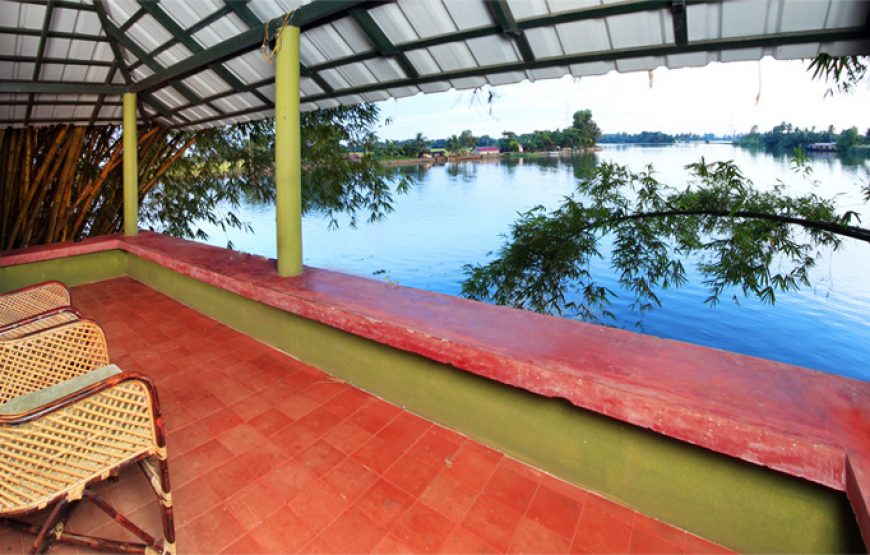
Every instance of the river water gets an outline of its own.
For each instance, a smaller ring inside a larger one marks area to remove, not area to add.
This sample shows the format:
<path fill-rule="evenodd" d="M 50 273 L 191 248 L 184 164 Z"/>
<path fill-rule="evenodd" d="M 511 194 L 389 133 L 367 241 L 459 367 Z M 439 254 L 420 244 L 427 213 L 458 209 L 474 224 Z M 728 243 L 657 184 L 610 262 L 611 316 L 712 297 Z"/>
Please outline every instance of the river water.
<path fill-rule="evenodd" d="M 859 184 L 867 182 L 870 166 L 862 161 L 845 163 L 833 155 L 812 158 L 814 185 L 792 173 L 788 157 L 752 152 L 725 144 L 680 144 L 664 146 L 608 146 L 594 155 L 492 162 L 468 162 L 441 166 L 402 168 L 417 175 L 418 182 L 411 191 L 394 199 L 395 211 L 384 221 L 352 228 L 342 221 L 338 229 L 330 229 L 322 214 L 307 215 L 303 222 L 304 264 L 453 295 L 460 294 L 464 264 L 485 262 L 500 245 L 517 213 L 538 205 L 555 208 L 564 196 L 573 193 L 579 172 L 602 159 L 625 164 L 638 171 L 651 162 L 661 181 L 674 185 L 686 183 L 685 165 L 700 160 L 732 160 L 760 187 L 782 180 L 796 191 L 814 190 L 822 196 L 837 196 L 840 206 L 859 212 L 870 224 L 870 204 L 863 202 Z M 739 306 L 725 294 L 716 308 L 703 303 L 708 293 L 699 274 L 687 264 L 690 282 L 682 288 L 661 293 L 663 306 L 641 317 L 630 309 L 631 298 L 624 293 L 611 308 L 618 318 L 612 325 L 648 334 L 786 362 L 870 382 L 870 245 L 847 238 L 839 252 L 824 251 L 812 276 L 813 287 L 794 293 L 780 293 L 774 306 L 741 297 Z M 223 232 L 205 227 L 213 244 L 225 246 L 230 239 L 237 250 L 275 257 L 274 207 L 250 204 L 241 209 L 239 216 L 253 226 L 254 233 L 239 231 Z M 619 292 L 615 275 L 605 258 L 591 268 L 598 282 Z"/>

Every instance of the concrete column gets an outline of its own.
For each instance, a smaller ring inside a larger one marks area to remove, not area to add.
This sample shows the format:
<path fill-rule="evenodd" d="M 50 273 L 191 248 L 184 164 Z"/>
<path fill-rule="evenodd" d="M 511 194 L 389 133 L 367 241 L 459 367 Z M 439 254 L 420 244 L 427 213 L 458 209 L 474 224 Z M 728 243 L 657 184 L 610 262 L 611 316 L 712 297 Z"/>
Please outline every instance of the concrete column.
<path fill-rule="evenodd" d="M 123 210 L 124 234 L 128 236 L 135 236 L 138 232 L 138 164 L 137 141 L 137 114 L 136 93 L 124 93 L 123 98 Z"/>
<path fill-rule="evenodd" d="M 278 275 L 283 276 L 294 276 L 302 273 L 301 189 L 301 157 L 300 96 L 299 88 L 300 76 L 300 28 L 286 25 L 279 34 L 275 62 L 275 169 Z"/>

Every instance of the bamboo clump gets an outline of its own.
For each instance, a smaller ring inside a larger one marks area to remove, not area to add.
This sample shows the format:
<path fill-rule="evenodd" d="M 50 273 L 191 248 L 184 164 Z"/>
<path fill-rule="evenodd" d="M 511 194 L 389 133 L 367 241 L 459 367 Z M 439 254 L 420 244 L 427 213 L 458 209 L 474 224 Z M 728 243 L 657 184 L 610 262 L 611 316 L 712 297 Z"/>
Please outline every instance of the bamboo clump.
<path fill-rule="evenodd" d="M 118 232 L 122 226 L 123 194 L 122 188 L 123 152 L 121 129 L 117 126 L 100 126 L 88 127 L 62 125 L 58 126 L 0 129 L 0 251 L 55 242 L 75 240 Z M 172 165 L 194 142 L 194 136 L 155 126 L 140 129 L 138 141 L 139 165 L 139 194 L 140 202 Z"/>

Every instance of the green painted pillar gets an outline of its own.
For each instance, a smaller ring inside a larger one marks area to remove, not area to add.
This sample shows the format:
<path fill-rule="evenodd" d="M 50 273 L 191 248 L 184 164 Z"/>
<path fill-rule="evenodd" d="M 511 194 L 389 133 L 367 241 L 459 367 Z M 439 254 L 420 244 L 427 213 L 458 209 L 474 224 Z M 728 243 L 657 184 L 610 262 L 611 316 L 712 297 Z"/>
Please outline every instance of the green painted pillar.
<path fill-rule="evenodd" d="M 277 37 L 277 51 L 275 59 L 275 169 L 278 275 L 283 276 L 294 276 L 302 273 L 301 191 L 301 158 L 300 99 L 299 85 L 300 75 L 300 28 L 286 25 Z"/>
<path fill-rule="evenodd" d="M 124 93 L 123 98 L 123 188 L 124 234 L 128 236 L 135 236 L 138 231 L 138 167 L 137 138 L 137 114 L 136 93 Z"/>

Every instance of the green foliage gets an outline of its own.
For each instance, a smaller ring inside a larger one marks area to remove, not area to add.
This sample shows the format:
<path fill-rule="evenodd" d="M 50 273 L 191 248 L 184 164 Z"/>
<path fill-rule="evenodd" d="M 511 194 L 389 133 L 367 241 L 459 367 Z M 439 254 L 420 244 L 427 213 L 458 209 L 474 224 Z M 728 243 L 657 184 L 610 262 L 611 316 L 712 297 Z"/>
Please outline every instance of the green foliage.
<path fill-rule="evenodd" d="M 591 177 L 579 181 L 576 193 L 550 213 L 540 206 L 527 212 L 511 227 L 509 238 L 490 263 L 465 267 L 467 278 L 463 285 L 464 296 L 542 312 L 559 313 L 567 309 L 590 321 L 614 317 L 608 308 L 616 293 L 598 283 L 590 271 L 592 260 L 602 258 L 602 240 L 612 239 L 610 262 L 622 287 L 633 295 L 633 308 L 642 313 L 660 305 L 659 291 L 686 284 L 686 258 L 693 258 L 709 292 L 708 303 L 717 304 L 721 297 L 734 289 L 772 304 L 778 292 L 790 291 L 809 284 L 809 270 L 814 266 L 820 247 L 839 248 L 842 235 L 870 241 L 870 231 L 852 226 L 853 212 L 838 213 L 833 201 L 813 194 L 790 196 L 784 183 L 778 182 L 768 190 L 758 190 L 731 161 L 707 164 L 703 159 L 686 167 L 691 177 L 688 187 L 678 189 L 659 182 L 651 165 L 638 174 L 612 162 L 600 164 Z M 795 159 L 796 171 L 808 174 L 805 155 Z"/>
<path fill-rule="evenodd" d="M 867 79 L 868 64 L 870 64 L 870 56 L 833 56 L 822 53 L 815 57 L 808 66 L 808 70 L 813 72 L 813 79 L 823 79 L 833 85 L 826 92 L 826 96 L 833 95 L 835 89 L 842 93 L 852 93 L 856 86 Z"/>
<path fill-rule="evenodd" d="M 838 151 L 842 153 L 848 153 L 863 144 L 863 138 L 859 133 L 856 127 L 851 128 L 841 132 L 836 141 Z"/>
<path fill-rule="evenodd" d="M 272 119 L 196 132 L 196 142 L 144 199 L 141 214 L 143 221 L 154 229 L 182 237 L 208 238 L 203 230 L 195 227 L 196 221 L 206 221 L 220 228 L 250 228 L 235 213 L 243 201 L 274 202 L 275 189 L 272 175 L 274 163 L 274 125 Z M 351 225 L 355 225 L 360 217 L 373 222 L 382 218 L 392 210 L 393 193 L 406 191 L 412 177 L 401 174 L 395 184 L 390 172 L 382 167 L 374 151 L 377 138 L 373 130 L 377 124 L 378 110 L 373 104 L 302 112 L 302 196 L 303 212 L 322 211 L 337 225 L 337 214 L 349 214 Z M 347 149 L 362 153 L 357 161 L 347 155 Z"/>
<path fill-rule="evenodd" d="M 675 141 L 675 136 L 656 131 L 644 131 L 636 134 L 621 133 L 611 134 L 603 134 L 599 142 L 603 144 L 673 144 Z"/>

